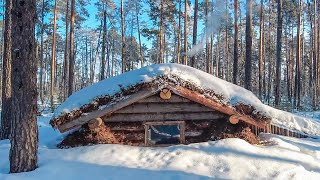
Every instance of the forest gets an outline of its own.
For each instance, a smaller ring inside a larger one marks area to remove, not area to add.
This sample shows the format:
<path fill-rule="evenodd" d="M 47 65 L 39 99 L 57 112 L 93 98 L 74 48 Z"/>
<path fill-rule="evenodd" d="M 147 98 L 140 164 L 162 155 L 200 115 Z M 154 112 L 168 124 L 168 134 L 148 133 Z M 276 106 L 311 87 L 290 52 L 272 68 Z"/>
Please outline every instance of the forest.
<path fill-rule="evenodd" d="M 318 27 L 320 22 L 318 9 L 320 3 L 315 0 L 263 0 L 259 1 L 217 0 L 188 1 L 176 0 L 157 0 L 147 1 L 135 0 L 125 1 L 101 0 L 97 1 L 83 0 L 64 1 L 60 0 L 50 1 L 37 1 L 37 17 L 35 35 L 36 41 L 37 75 L 38 99 L 41 104 L 46 104 L 53 109 L 75 91 L 103 79 L 112 77 L 124 72 L 139 68 L 154 63 L 182 63 L 202 70 L 238 85 L 243 86 L 250 90 L 266 103 L 288 111 L 297 110 L 313 110 L 318 109 L 319 79 L 320 64 L 318 60 L 319 56 L 320 32 Z M 2 74 L 6 72 L 6 50 L 1 48 L 1 56 L 3 69 Z M 1 33 L 5 34 L 5 22 L 1 21 Z M 1 36 L 1 46 L 8 40 L 5 36 Z M 3 8 L 2 20 L 6 16 Z M 9 85 L 3 81 L 4 85 Z"/>
<path fill-rule="evenodd" d="M 1 0 L 0 34 L 1 84 L 1 108 L 2 114 L 0 139 L 11 139 L 10 161 L 10 172 L 20 172 L 34 170 L 37 166 L 38 130 L 36 117 L 48 108 L 52 111 L 74 92 L 99 81 L 152 64 L 163 63 L 176 63 L 191 66 L 252 91 L 263 103 L 287 111 L 314 111 L 319 109 L 320 79 L 320 17 L 319 12 L 320 2 L 315 0 L 166 0 L 35 0 Z"/>

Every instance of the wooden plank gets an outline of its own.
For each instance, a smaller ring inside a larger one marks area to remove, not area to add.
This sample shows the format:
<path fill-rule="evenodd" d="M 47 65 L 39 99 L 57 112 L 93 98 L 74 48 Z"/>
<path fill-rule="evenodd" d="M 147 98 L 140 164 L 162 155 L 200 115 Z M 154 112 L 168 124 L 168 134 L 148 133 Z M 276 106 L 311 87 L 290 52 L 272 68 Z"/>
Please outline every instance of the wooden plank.
<path fill-rule="evenodd" d="M 145 146 L 148 146 L 149 144 L 149 125 L 145 125 Z"/>
<path fill-rule="evenodd" d="M 161 99 L 158 95 L 154 95 L 140 100 L 136 102 L 139 103 L 184 103 L 193 102 L 191 101 L 190 100 L 183 97 L 179 96 L 175 94 L 172 94 L 171 98 L 167 100 Z"/>
<path fill-rule="evenodd" d="M 116 114 L 116 113 L 109 117 L 103 117 L 102 119 L 106 122 L 128 122 L 133 121 L 131 122 L 144 121 L 160 121 L 181 120 L 212 120 L 216 119 L 227 118 L 226 116 L 222 114 L 218 114 L 214 112 L 203 112 L 199 113 L 159 113 L 139 114 Z"/>
<path fill-rule="evenodd" d="M 214 110 L 212 109 L 197 103 L 139 103 L 137 104 L 135 103 L 131 105 L 118 110 L 114 113 L 124 114 L 131 113 L 131 114 L 136 113 L 163 113 L 182 112 L 214 112 Z"/>
<path fill-rule="evenodd" d="M 145 122 L 144 125 L 178 125 L 185 124 L 185 122 L 183 121 L 158 121 L 156 122 Z"/>
<path fill-rule="evenodd" d="M 261 121 L 256 121 L 250 117 L 245 115 L 242 115 L 232 108 L 229 107 L 214 101 L 197 92 L 184 88 L 180 86 L 170 87 L 171 86 L 167 87 L 173 92 L 178 95 L 186 98 L 190 100 L 201 104 L 213 109 L 231 116 L 232 115 L 239 115 L 241 119 L 239 120 L 241 120 L 248 123 L 262 128 L 265 129 L 270 122 L 272 120 L 268 121 L 260 122 Z"/>
<path fill-rule="evenodd" d="M 96 118 L 101 117 L 107 114 L 111 114 L 111 113 L 116 111 L 137 101 L 141 99 L 145 98 L 154 94 L 158 91 L 158 90 L 150 88 L 152 89 L 147 89 L 141 90 L 116 103 L 115 103 L 100 110 L 101 109 L 91 112 L 88 114 L 72 121 L 64 124 L 59 127 L 58 128 L 60 132 L 65 132 L 69 130 L 80 126 L 86 123 L 90 120 Z"/>
<path fill-rule="evenodd" d="M 185 144 L 185 128 L 186 130 L 185 126 L 185 122 L 182 123 L 184 124 L 180 124 L 180 142 L 181 144 Z"/>

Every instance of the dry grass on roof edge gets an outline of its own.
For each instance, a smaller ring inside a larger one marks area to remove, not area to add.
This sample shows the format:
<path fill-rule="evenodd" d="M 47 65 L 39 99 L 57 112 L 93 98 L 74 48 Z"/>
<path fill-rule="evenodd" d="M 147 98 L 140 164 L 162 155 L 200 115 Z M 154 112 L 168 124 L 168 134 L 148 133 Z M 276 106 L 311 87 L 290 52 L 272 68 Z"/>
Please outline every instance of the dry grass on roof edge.
<path fill-rule="evenodd" d="M 152 81 L 147 83 L 143 82 L 144 83 L 138 83 L 132 86 L 126 87 L 128 88 L 121 87 L 119 92 L 111 96 L 107 95 L 100 97 L 96 99 L 90 103 L 83 106 L 79 109 L 68 113 L 63 114 L 55 118 L 50 121 L 50 125 L 53 127 L 58 127 L 61 125 L 69 122 L 80 117 L 84 113 L 88 113 L 98 109 L 101 106 L 115 103 L 127 96 L 135 93 L 142 89 L 146 88 L 155 87 L 160 87 L 158 88 L 164 87 L 168 85 L 176 86 L 180 86 L 199 93 L 204 95 L 205 97 L 224 105 L 228 106 L 224 100 L 223 96 L 219 94 L 216 94 L 213 90 L 209 89 L 205 89 L 198 86 L 194 83 L 189 81 L 184 81 L 178 76 L 171 74 L 167 74 L 165 75 L 161 75 L 157 77 Z M 271 119 L 255 111 L 256 109 L 251 105 L 247 105 L 242 103 L 232 107 L 241 114 L 250 116 L 252 118 L 259 121 L 267 121 Z"/>

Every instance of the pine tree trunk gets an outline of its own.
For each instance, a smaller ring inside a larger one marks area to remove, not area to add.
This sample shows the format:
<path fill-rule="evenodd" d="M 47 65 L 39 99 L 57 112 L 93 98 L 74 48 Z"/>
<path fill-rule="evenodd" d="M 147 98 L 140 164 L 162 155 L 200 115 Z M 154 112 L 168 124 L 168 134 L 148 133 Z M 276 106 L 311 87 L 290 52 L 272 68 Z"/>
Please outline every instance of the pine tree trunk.
<path fill-rule="evenodd" d="M 69 0 L 66 0 L 66 12 L 65 19 L 66 23 L 65 36 L 65 44 L 64 55 L 64 59 L 63 68 L 64 66 L 63 75 L 64 88 L 63 92 L 64 98 L 65 100 L 67 96 L 68 83 L 67 85 L 68 75 L 68 46 L 69 38 L 68 33 L 69 19 Z"/>
<path fill-rule="evenodd" d="M 144 65 L 144 56 L 142 50 L 141 35 L 140 25 L 139 16 L 139 5 L 137 0 L 136 3 L 136 15 L 137 29 L 138 33 L 139 47 L 139 53 L 141 65 L 142 68 Z"/>
<path fill-rule="evenodd" d="M 296 70 L 295 93 L 295 104 L 294 102 L 295 107 L 299 109 L 300 107 L 300 81 L 301 75 L 300 68 L 301 62 L 300 64 L 301 56 L 301 48 L 300 50 L 301 42 L 300 32 L 301 28 L 301 16 L 302 0 L 299 0 L 298 15 L 297 35 L 297 39 L 296 56 Z"/>
<path fill-rule="evenodd" d="M 252 0 L 246 0 L 246 51 L 245 70 L 245 88 L 251 91 L 252 89 Z"/>
<path fill-rule="evenodd" d="M 39 89 L 40 99 L 42 104 L 44 103 L 43 90 L 43 78 L 44 70 L 43 72 L 44 57 L 43 52 L 44 54 L 44 47 L 43 49 L 44 43 L 44 16 L 45 6 L 45 2 L 46 1 L 42 0 L 41 17 L 41 33 L 40 56 L 40 67 L 39 78 L 40 82 L 39 85 Z"/>
<path fill-rule="evenodd" d="M 123 0 L 121 0 L 121 27 L 122 33 L 121 38 L 122 36 L 121 40 L 122 38 L 122 53 L 121 51 L 122 57 L 121 55 L 122 59 L 122 73 L 126 72 L 127 61 L 126 60 L 125 50 L 126 46 L 125 41 L 125 29 L 124 22 L 125 24 L 124 19 L 124 13 Z"/>
<path fill-rule="evenodd" d="M 11 54 L 11 45 L 12 38 L 11 40 L 12 26 L 12 17 L 11 13 L 12 9 L 12 0 L 7 0 L 6 2 L 5 13 L 5 17 L 4 38 L 4 47 L 3 56 L 2 71 L 3 69 L 2 76 L 2 108 L 1 117 L 0 136 L 0 140 L 3 139 L 8 139 L 10 135 L 11 128 L 12 114 L 12 105 L 11 78 L 11 67 L 12 63 Z"/>
<path fill-rule="evenodd" d="M 217 35 L 217 43 L 216 47 L 217 45 L 216 50 L 216 77 L 220 77 L 220 73 L 219 68 L 220 70 L 219 66 L 220 68 L 220 30 Z"/>
<path fill-rule="evenodd" d="M 74 60 L 75 62 L 74 53 L 74 32 L 75 14 L 75 0 L 71 0 L 71 15 L 70 32 L 70 41 L 69 46 L 70 44 L 69 61 L 69 74 L 68 91 L 68 96 L 69 96 L 73 93 L 74 89 Z"/>
<path fill-rule="evenodd" d="M 159 45 L 160 55 L 158 63 L 163 63 L 164 55 L 163 37 L 163 2 L 164 1 L 160 0 L 160 12 L 159 27 Z"/>
<path fill-rule="evenodd" d="M 34 170 L 37 166 L 38 133 L 36 116 L 37 110 L 37 90 L 36 79 L 37 65 L 35 57 L 36 51 L 35 37 L 34 35 L 35 31 L 36 13 L 36 0 L 14 0 L 12 11 L 16 13 L 12 17 L 12 70 L 12 103 L 13 107 L 12 112 L 13 117 L 12 120 L 11 147 L 10 152 L 10 172 L 14 173 L 30 171 Z"/>
<path fill-rule="evenodd" d="M 178 38 L 177 42 L 178 40 L 177 45 L 177 58 L 176 63 L 180 64 L 181 62 L 180 58 L 181 54 L 180 55 L 181 49 L 181 0 L 179 0 L 179 9 L 178 14 L 179 12 L 178 23 Z"/>
<path fill-rule="evenodd" d="M 317 77 L 318 79 L 317 68 L 318 57 L 317 46 L 317 27 L 318 29 L 317 22 L 317 0 L 314 0 L 314 8 L 313 25 L 314 23 L 313 32 L 313 82 L 312 80 L 313 88 L 313 109 L 316 110 L 317 98 L 318 97 L 317 92 Z M 311 23 L 312 25 L 312 22 Z"/>
<path fill-rule="evenodd" d="M 53 24 L 54 22 L 53 28 L 53 32 L 52 47 L 51 64 L 51 76 L 50 83 L 51 81 L 50 92 L 50 105 L 52 113 L 54 110 L 54 93 L 55 75 L 55 57 L 56 35 L 56 28 L 57 10 L 57 0 L 55 0 L 54 11 L 54 15 Z"/>
<path fill-rule="evenodd" d="M 196 46 L 197 40 L 197 29 L 198 13 L 198 0 L 195 0 L 194 16 L 193 32 L 193 46 Z M 194 67 L 195 67 L 196 63 L 196 57 L 197 55 L 196 54 L 192 56 L 191 59 L 191 66 Z"/>
<path fill-rule="evenodd" d="M 259 85 L 259 98 L 262 99 L 262 81 L 263 65 L 263 0 L 261 0 L 260 5 L 260 13 L 259 34 L 259 81 L 258 79 Z"/>
<path fill-rule="evenodd" d="M 277 7 L 278 14 L 277 17 L 278 18 L 277 23 L 277 47 L 276 54 L 277 58 L 276 63 L 276 77 L 275 94 L 275 104 L 277 107 L 280 103 L 280 91 L 281 69 L 281 54 L 282 40 L 281 42 L 282 36 L 282 0 L 277 0 L 278 9 Z"/>
<path fill-rule="evenodd" d="M 106 20 L 106 15 L 107 15 L 106 11 L 106 7 L 107 7 L 104 1 L 103 6 L 103 25 L 102 40 L 101 59 L 100 68 L 101 66 L 100 73 L 100 80 L 106 79 L 105 78 L 105 59 L 106 43 L 106 35 L 107 31 L 106 24 L 107 23 Z"/>
<path fill-rule="evenodd" d="M 226 68 L 225 78 L 227 81 L 231 81 L 229 79 L 229 70 L 230 72 L 229 67 L 229 48 L 228 33 L 228 12 L 229 14 L 228 9 L 228 0 L 226 2 L 226 19 L 225 34 L 225 53 L 226 61 L 226 65 L 225 69 Z"/>
<path fill-rule="evenodd" d="M 209 44 L 208 40 L 209 36 L 208 32 L 204 32 L 207 34 L 205 34 L 206 40 L 206 56 L 205 54 L 206 60 L 206 71 L 207 73 L 211 73 L 210 68 L 211 70 L 210 65 L 210 53 Z M 205 25 L 208 26 L 208 11 L 209 1 L 207 0 L 205 2 Z"/>
<path fill-rule="evenodd" d="M 185 5 L 184 20 L 184 51 L 183 60 L 183 64 L 187 65 L 188 64 L 187 53 L 188 48 L 187 45 L 188 47 L 187 32 L 188 34 L 187 30 L 188 22 L 187 14 L 188 0 L 185 0 Z"/>
<path fill-rule="evenodd" d="M 234 31 L 234 55 L 233 72 L 233 82 L 234 84 L 238 84 L 238 0 L 234 0 Z"/>

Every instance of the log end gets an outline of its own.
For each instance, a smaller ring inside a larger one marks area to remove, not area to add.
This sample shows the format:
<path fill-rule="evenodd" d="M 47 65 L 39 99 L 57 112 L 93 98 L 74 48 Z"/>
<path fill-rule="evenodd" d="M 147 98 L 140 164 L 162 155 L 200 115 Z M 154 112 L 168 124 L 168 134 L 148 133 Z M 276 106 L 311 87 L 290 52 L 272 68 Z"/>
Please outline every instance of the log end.
<path fill-rule="evenodd" d="M 229 121 L 231 124 L 235 124 L 234 125 L 239 123 L 239 116 L 237 115 L 232 115 L 233 116 L 230 116 Z"/>
<path fill-rule="evenodd" d="M 88 126 L 90 130 L 94 130 L 102 125 L 103 122 L 101 118 L 96 118 L 89 120 L 88 125 Z"/>
<path fill-rule="evenodd" d="M 170 99 L 172 94 L 170 90 L 166 88 L 165 88 L 161 90 L 160 94 L 160 98 L 166 100 Z"/>

